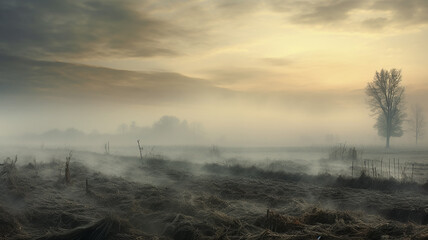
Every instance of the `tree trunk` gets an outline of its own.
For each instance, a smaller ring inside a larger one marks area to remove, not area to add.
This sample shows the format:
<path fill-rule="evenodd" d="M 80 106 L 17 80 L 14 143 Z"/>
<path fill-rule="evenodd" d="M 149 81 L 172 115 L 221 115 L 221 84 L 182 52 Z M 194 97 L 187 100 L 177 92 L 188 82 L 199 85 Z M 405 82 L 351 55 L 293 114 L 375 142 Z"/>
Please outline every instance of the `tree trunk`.
<path fill-rule="evenodd" d="M 386 141 L 386 148 L 389 149 L 390 147 L 390 138 L 389 134 L 387 134 Z"/>
<path fill-rule="evenodd" d="M 389 112 L 386 117 L 387 124 L 386 135 L 386 148 L 388 149 L 390 148 L 390 144 L 391 130 L 391 118 L 389 114 Z"/>

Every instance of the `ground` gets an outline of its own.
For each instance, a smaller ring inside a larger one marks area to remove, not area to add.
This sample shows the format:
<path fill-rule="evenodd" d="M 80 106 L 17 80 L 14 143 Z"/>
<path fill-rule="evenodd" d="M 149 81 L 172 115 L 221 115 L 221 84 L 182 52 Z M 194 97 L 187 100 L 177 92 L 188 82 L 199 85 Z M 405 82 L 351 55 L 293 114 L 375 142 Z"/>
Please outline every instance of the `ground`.
<path fill-rule="evenodd" d="M 68 155 L 65 151 L 52 151 L 47 153 L 36 161 L 30 157 L 25 159 L 10 157 L 1 166 L 0 190 L 0 239 L 428 239 L 428 189 L 426 184 L 374 178 L 364 175 L 353 178 L 327 174 L 310 175 L 294 170 L 299 168 L 291 166 L 289 172 L 281 168 L 241 165 L 238 161 L 202 162 L 171 159 L 157 155 L 151 155 L 144 158 L 117 156 L 84 152 L 74 152 L 70 164 L 70 183 L 65 180 L 65 160 Z"/>

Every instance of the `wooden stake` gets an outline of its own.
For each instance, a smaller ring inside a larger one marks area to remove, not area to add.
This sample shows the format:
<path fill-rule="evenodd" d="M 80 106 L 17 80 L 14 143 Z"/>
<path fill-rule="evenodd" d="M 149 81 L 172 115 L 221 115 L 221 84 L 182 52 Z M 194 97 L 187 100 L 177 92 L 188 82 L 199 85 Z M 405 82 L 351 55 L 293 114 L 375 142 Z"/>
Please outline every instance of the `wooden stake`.
<path fill-rule="evenodd" d="M 390 172 L 391 168 L 391 166 L 390 162 L 391 164 L 390 157 L 388 162 L 389 162 L 388 178 L 392 177 L 391 176 Z"/>
<path fill-rule="evenodd" d="M 137 140 L 139 150 L 140 156 L 141 161 L 143 158 L 142 153 L 143 147 L 141 147 L 140 142 L 140 140 Z"/>
<path fill-rule="evenodd" d="M 398 179 L 401 179 L 401 175 L 400 172 L 401 174 L 400 166 L 400 162 L 398 158 L 398 170 L 397 168 L 398 172 Z"/>
<path fill-rule="evenodd" d="M 68 157 L 66 157 L 65 175 L 65 179 L 67 184 L 70 184 L 71 181 L 70 176 L 69 164 L 71 160 L 72 154 L 71 150 Z"/>
<path fill-rule="evenodd" d="M 394 175 L 393 178 L 396 178 L 396 169 L 395 158 L 393 158 L 394 169 L 393 174 Z"/>
<path fill-rule="evenodd" d="M 364 160 L 364 170 L 365 174 L 367 171 L 366 164 L 366 160 Z"/>

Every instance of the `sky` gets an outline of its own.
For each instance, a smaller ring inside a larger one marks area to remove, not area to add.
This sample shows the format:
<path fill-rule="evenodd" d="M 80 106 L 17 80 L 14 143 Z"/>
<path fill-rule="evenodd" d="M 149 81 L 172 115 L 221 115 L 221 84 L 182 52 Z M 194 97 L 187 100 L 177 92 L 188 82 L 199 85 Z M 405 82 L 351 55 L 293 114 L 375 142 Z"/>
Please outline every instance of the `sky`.
<path fill-rule="evenodd" d="M 370 114 L 364 90 L 367 84 L 380 69 L 398 68 L 402 70 L 408 108 L 419 102 L 428 114 L 428 109 L 423 103 L 428 101 L 428 69 L 426 65 L 428 57 L 428 1 L 422 0 L 257 0 L 134 0 L 85 0 L 81 1 L 25 0 L 16 1 L 2 0 L 0 7 L 0 135 L 5 136 L 44 132 L 53 129 L 75 128 L 88 133 L 93 132 L 116 133 L 120 125 L 133 123 L 139 126 L 151 126 L 163 116 L 173 116 L 183 121 L 198 125 L 205 136 L 204 143 L 258 146 L 306 145 L 339 142 L 383 144 L 374 127 L 375 119 Z M 411 133 L 407 132 L 399 141 L 412 139 Z"/>

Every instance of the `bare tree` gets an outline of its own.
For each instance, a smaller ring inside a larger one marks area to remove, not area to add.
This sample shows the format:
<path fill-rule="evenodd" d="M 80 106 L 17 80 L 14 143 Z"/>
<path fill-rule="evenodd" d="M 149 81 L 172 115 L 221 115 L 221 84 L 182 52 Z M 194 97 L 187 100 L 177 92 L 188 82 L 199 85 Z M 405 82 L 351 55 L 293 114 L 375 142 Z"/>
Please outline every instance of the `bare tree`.
<path fill-rule="evenodd" d="M 424 134 L 426 122 L 425 123 L 424 113 L 422 107 L 419 105 L 414 105 L 412 108 L 411 118 L 409 121 L 410 125 L 410 129 L 414 134 L 416 146 L 418 143 L 418 141 Z"/>
<path fill-rule="evenodd" d="M 381 136 L 386 138 L 386 148 L 390 148 L 390 137 L 399 137 L 403 135 L 402 124 L 405 117 L 403 100 L 405 88 L 401 84 L 402 79 L 401 70 L 391 69 L 390 71 L 382 69 L 380 72 L 376 72 L 372 82 L 367 83 L 366 92 L 371 110 L 377 119 L 377 123 L 373 126 L 378 129 L 378 134 Z"/>

